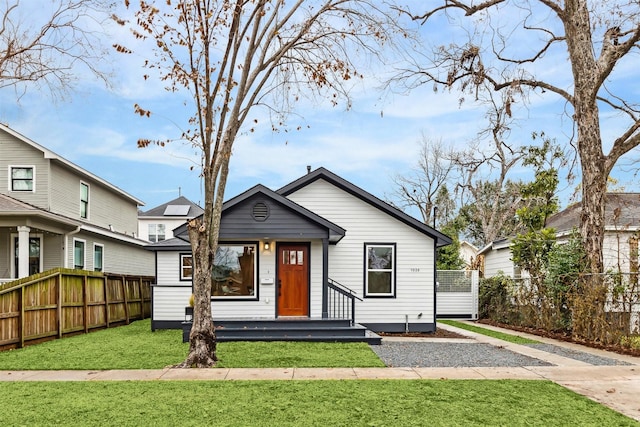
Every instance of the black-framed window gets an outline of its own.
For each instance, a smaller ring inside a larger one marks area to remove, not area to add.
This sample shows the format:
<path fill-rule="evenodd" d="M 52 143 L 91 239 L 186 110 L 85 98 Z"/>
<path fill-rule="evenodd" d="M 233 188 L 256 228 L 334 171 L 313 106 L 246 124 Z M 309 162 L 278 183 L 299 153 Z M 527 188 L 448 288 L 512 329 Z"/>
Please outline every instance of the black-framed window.
<path fill-rule="evenodd" d="M 80 186 L 80 217 L 88 220 L 89 212 L 89 185 L 81 181 Z"/>
<path fill-rule="evenodd" d="M 191 254 L 184 253 L 179 255 L 180 259 L 180 281 L 187 281 L 192 280 L 193 276 L 193 259 Z"/>
<path fill-rule="evenodd" d="M 34 167 L 28 166 L 11 166 L 10 169 L 10 180 L 11 191 L 20 192 L 31 192 L 35 191 L 34 178 L 35 174 L 34 171 Z"/>
<path fill-rule="evenodd" d="M 367 297 L 395 297 L 396 285 L 396 243 L 365 243 L 364 253 L 365 257 L 364 286 L 364 295 Z"/>
<path fill-rule="evenodd" d="M 212 289 L 212 296 L 216 299 L 253 299 L 257 298 L 257 263 L 258 243 L 220 243 L 214 258 L 214 263 L 212 275 L 213 280 Z"/>

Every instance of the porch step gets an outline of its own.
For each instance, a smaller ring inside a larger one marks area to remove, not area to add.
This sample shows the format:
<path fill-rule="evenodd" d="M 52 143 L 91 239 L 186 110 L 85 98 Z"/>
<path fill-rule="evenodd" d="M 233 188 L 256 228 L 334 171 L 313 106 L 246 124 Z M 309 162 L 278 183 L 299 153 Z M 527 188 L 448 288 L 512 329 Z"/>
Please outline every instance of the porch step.
<path fill-rule="evenodd" d="M 365 342 L 370 344 L 377 345 L 381 343 L 381 337 L 359 324 L 351 326 L 349 320 L 318 319 L 252 320 L 219 320 L 215 322 L 217 340 L 221 342 L 228 341 L 303 341 L 326 342 Z M 183 322 L 183 342 L 187 342 L 191 326 L 190 322 Z"/>

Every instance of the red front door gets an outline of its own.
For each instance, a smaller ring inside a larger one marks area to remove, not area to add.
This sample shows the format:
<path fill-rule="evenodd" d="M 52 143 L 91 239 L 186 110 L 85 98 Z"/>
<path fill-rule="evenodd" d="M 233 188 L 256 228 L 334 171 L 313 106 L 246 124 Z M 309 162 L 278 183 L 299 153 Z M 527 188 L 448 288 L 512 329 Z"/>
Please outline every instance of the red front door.
<path fill-rule="evenodd" d="M 278 316 L 309 316 L 309 249 L 308 245 L 302 244 L 278 244 L 278 277 L 277 290 L 278 294 L 277 311 Z"/>

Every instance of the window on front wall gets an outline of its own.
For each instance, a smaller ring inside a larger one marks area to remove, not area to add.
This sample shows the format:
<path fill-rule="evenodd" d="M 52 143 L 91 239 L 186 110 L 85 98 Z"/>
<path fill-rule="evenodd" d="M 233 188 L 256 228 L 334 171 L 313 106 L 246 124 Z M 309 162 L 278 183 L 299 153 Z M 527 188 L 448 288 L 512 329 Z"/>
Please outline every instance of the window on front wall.
<path fill-rule="evenodd" d="M 253 298 L 256 296 L 257 244 L 220 244 L 217 250 L 214 258 L 212 295 L 215 297 L 226 298 Z"/>
<path fill-rule="evenodd" d="M 18 191 L 33 192 L 34 190 L 34 167 L 18 166 L 11 166 L 10 169 L 10 190 L 18 192 Z"/>
<path fill-rule="evenodd" d="M 83 270 L 85 267 L 85 241 L 79 240 L 74 239 L 74 252 L 73 254 L 74 268 Z"/>
<path fill-rule="evenodd" d="M 87 219 L 89 212 L 89 188 L 88 184 L 84 183 L 80 183 L 80 214 L 81 218 Z"/>
<path fill-rule="evenodd" d="M 157 242 L 162 241 L 166 239 L 165 224 L 148 224 L 148 231 L 149 241 L 153 242 Z"/>
<path fill-rule="evenodd" d="M 192 280 L 193 274 L 193 260 L 191 254 L 180 254 L 180 280 L 183 281 Z"/>
<path fill-rule="evenodd" d="M 104 253 L 104 249 L 103 245 L 95 244 L 94 245 L 94 271 L 98 271 L 101 272 L 103 271 Z"/>
<path fill-rule="evenodd" d="M 395 244 L 365 244 L 365 296 L 374 297 L 391 297 L 395 296 Z"/>

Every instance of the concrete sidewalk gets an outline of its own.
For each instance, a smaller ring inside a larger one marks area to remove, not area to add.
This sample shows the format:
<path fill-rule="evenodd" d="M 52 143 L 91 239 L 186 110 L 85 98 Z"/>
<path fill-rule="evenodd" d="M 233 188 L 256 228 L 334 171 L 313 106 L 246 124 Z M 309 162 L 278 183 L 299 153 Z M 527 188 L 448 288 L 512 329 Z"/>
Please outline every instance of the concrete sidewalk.
<path fill-rule="evenodd" d="M 237 380 L 348 380 L 395 379 L 402 380 L 441 379 L 509 379 L 550 380 L 635 419 L 640 420 L 640 358 L 622 355 L 575 344 L 553 340 L 483 325 L 481 327 L 532 338 L 543 342 L 620 361 L 629 364 L 624 366 L 597 366 L 522 345 L 514 344 L 439 323 L 442 329 L 450 330 L 476 341 L 502 347 L 511 351 L 549 362 L 555 366 L 414 368 L 245 368 L 187 369 L 130 370 L 40 371 L 0 371 L 0 381 L 123 381 L 188 380 L 222 381 Z M 399 338 L 403 340 L 434 341 L 429 338 Z M 384 338 L 384 340 L 394 340 L 398 338 Z M 440 343 L 447 339 L 435 339 Z"/>

